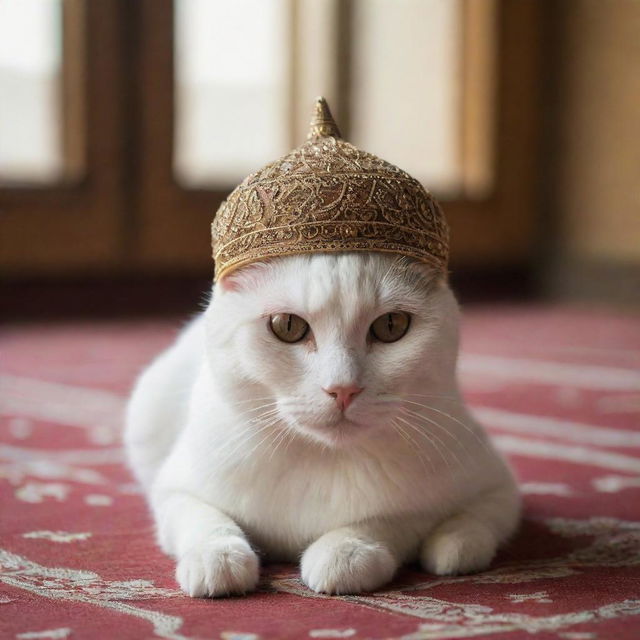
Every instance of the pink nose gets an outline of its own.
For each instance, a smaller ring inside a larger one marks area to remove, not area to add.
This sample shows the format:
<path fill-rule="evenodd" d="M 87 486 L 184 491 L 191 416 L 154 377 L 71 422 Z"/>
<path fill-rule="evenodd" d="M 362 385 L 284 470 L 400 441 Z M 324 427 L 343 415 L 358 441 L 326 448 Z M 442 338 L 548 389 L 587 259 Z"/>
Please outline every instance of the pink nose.
<path fill-rule="evenodd" d="M 364 389 L 355 385 L 349 385 L 345 386 L 334 386 L 327 388 L 322 388 L 326 393 L 335 399 L 338 406 L 341 411 L 345 411 L 351 403 L 357 394 L 358 394 Z"/>

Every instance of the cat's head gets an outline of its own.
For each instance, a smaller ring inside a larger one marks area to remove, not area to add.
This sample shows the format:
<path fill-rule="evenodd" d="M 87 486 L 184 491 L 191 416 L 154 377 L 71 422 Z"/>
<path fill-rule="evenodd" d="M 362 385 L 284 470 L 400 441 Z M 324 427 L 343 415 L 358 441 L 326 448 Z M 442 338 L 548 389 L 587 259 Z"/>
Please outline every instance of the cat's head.
<path fill-rule="evenodd" d="M 216 286 L 207 314 L 208 356 L 217 382 L 221 385 L 225 397 L 241 411 L 251 407 L 246 416 L 265 416 L 255 426 L 277 420 L 298 433 L 330 446 L 340 446 L 374 434 L 381 429 L 388 429 L 405 399 L 413 394 L 442 393 L 453 385 L 458 330 L 457 304 L 443 276 L 419 262 L 382 253 L 338 253 L 291 256 L 242 268 L 222 279 Z"/>

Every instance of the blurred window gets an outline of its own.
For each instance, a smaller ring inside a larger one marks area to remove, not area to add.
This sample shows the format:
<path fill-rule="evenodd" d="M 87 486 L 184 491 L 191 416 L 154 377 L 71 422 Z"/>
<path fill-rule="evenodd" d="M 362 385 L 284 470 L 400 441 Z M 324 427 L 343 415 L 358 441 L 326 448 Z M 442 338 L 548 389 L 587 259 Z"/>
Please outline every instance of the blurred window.
<path fill-rule="evenodd" d="M 289 140 L 287 120 L 289 51 L 288 42 L 289 2 L 281 0 L 177 0 L 175 7 L 176 32 L 175 43 L 176 112 L 174 169 L 180 181 L 185 185 L 226 187 L 235 184 L 249 173 L 286 152 Z"/>
<path fill-rule="evenodd" d="M 462 178 L 461 145 L 462 127 L 460 102 L 462 93 L 461 69 L 463 58 L 462 40 L 463 32 L 461 2 L 453 0 L 357 0 L 353 22 L 354 42 L 353 50 L 352 141 L 404 169 L 441 194 L 459 190 Z"/>
<path fill-rule="evenodd" d="M 0 5 L 0 183 L 31 183 L 54 182 L 60 178 L 63 170 L 61 100 L 62 0 L 1 0 Z"/>
<path fill-rule="evenodd" d="M 477 32 L 493 22 L 494 0 L 235 0 L 176 0 L 175 72 L 176 106 L 174 170 L 182 185 L 226 189 L 304 140 L 309 113 L 316 95 L 326 95 L 347 138 L 357 145 L 403 167 L 443 197 L 480 196 L 490 188 L 488 143 L 478 154 L 478 138 L 489 140 L 492 134 L 491 115 L 481 104 L 492 96 L 487 72 L 496 62 L 473 45 L 492 41 L 495 34 L 484 32 L 479 39 Z M 481 110 L 481 117 L 470 123 L 470 119 Z"/>

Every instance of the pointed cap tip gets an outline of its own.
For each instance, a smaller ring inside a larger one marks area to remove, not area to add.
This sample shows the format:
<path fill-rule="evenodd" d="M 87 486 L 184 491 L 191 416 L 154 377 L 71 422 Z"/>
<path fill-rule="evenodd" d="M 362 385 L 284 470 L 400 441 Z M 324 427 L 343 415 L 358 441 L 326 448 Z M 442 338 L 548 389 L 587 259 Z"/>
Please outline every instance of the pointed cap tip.
<path fill-rule="evenodd" d="M 326 137 L 342 138 L 340 132 L 333 118 L 327 102 L 325 98 L 320 96 L 316 99 L 313 113 L 307 138 L 310 140 Z"/>

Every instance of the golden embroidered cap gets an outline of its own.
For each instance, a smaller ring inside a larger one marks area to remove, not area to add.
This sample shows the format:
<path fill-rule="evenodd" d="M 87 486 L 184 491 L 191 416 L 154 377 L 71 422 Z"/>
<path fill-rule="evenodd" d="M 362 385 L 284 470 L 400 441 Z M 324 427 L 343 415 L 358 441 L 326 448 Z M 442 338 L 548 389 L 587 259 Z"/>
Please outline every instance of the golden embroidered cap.
<path fill-rule="evenodd" d="M 325 99 L 317 98 L 307 141 L 286 155 L 247 177 L 220 206 L 212 225 L 213 254 L 215 262 L 216 279 L 244 265 L 270 258 L 309 253 L 345 251 L 381 251 L 412 257 L 445 271 L 448 259 L 448 228 L 442 211 L 434 197 L 416 180 L 399 168 L 342 140 Z"/>

